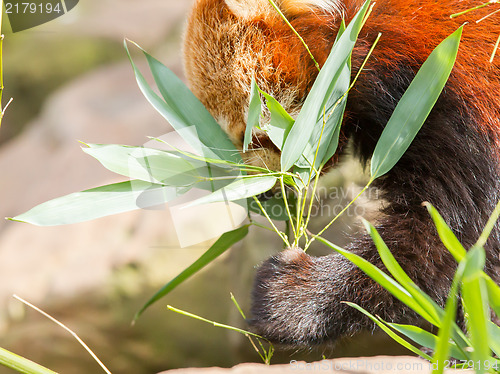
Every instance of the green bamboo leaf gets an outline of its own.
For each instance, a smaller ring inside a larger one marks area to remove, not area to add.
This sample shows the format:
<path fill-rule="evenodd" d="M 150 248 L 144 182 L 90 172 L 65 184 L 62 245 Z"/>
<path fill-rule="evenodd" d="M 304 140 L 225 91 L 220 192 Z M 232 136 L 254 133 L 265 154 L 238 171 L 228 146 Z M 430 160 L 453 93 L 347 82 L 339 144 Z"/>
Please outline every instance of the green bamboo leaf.
<path fill-rule="evenodd" d="M 189 204 L 188 207 L 217 202 L 231 201 L 235 201 L 249 198 L 250 197 L 255 196 L 268 191 L 276 184 L 277 178 L 272 176 L 255 176 L 253 177 L 249 177 L 237 179 L 221 189 L 216 191 L 209 195 L 196 200 Z"/>
<path fill-rule="evenodd" d="M 115 145 L 98 145 L 90 144 L 82 150 L 94 157 L 108 169 L 116 173 L 135 179 L 171 186 L 191 186 L 211 191 L 224 187 L 232 181 L 231 177 L 235 179 L 242 174 L 237 167 L 231 168 L 226 166 L 220 167 L 202 160 L 188 157 L 180 152 L 166 151 L 150 148 Z"/>
<path fill-rule="evenodd" d="M 164 100 L 159 97 L 148 84 L 134 63 L 125 40 L 124 44 L 136 77 L 137 82 L 144 95 L 153 106 L 174 128 L 184 139 L 187 143 L 202 155 L 241 163 L 241 156 L 227 136 L 208 111 L 180 79 L 170 70 L 143 50 L 158 88 Z"/>
<path fill-rule="evenodd" d="M 425 207 L 427 208 L 436 227 L 439 236 L 444 245 L 453 256 L 457 262 L 462 261 L 465 256 L 467 252 L 463 246 L 449 227 L 436 209 L 432 205 L 428 203 L 424 203 Z"/>
<path fill-rule="evenodd" d="M 160 205 L 172 200 L 187 192 L 186 188 L 171 187 L 135 180 L 100 187 L 60 197 L 41 204 L 22 214 L 10 219 L 16 221 L 24 222 L 40 226 L 53 226 L 77 223 L 91 220 L 106 216 Z"/>
<path fill-rule="evenodd" d="M 16 372 L 28 374 L 57 374 L 57 373 L 42 366 L 34 362 L 23 357 L 17 355 L 2 348 L 0 348 L 0 364 L 8 368 L 15 370 Z"/>
<path fill-rule="evenodd" d="M 363 220 L 365 227 L 371 236 L 384 264 L 390 273 L 412 296 L 419 305 L 420 309 L 425 311 L 425 313 L 421 315 L 428 321 L 439 327 L 442 314 L 442 310 L 428 295 L 424 293 L 404 271 L 394 257 L 376 229 L 368 221 Z"/>
<path fill-rule="evenodd" d="M 88 144 L 89 148 L 83 148 L 83 151 L 95 158 L 107 169 L 124 176 L 149 182 L 169 185 L 174 186 L 186 186 L 199 182 L 202 177 L 200 171 L 207 169 L 207 164 L 203 162 L 194 160 L 188 160 L 180 155 L 173 152 L 168 152 L 150 148 L 140 147 L 134 147 L 118 145 L 102 145 Z"/>
<path fill-rule="evenodd" d="M 488 296 L 485 283 L 482 274 L 486 260 L 486 255 L 483 247 L 473 247 L 467 252 L 466 261 L 462 282 L 461 292 L 465 311 L 467 319 L 468 330 L 470 334 L 473 348 L 472 357 L 475 362 L 485 363 L 491 356 L 489 345 L 490 340 L 489 333 L 490 311 L 488 305 Z M 484 365 L 478 365 L 475 372 L 480 374 L 485 372 Z"/>
<path fill-rule="evenodd" d="M 496 206 L 485 227 L 481 235 L 476 244 L 478 246 L 484 247 L 496 224 L 500 217 L 500 201 L 499 201 Z"/>
<path fill-rule="evenodd" d="M 249 105 L 246 128 L 243 145 L 243 152 L 247 152 L 249 144 L 252 142 L 252 129 L 255 127 L 259 127 L 261 114 L 262 110 L 258 87 L 254 77 L 252 78 L 251 87 L 250 100 Z"/>
<path fill-rule="evenodd" d="M 332 94 L 335 89 L 336 83 L 343 74 L 345 65 L 350 56 L 360 30 L 362 26 L 364 17 L 369 7 L 370 1 L 368 0 L 364 4 L 360 11 L 356 15 L 334 45 L 330 54 L 307 97 L 294 125 L 290 131 L 283 147 L 281 158 L 281 171 L 289 170 L 301 156 L 309 141 L 316 125 L 320 121 L 329 100 L 331 100 Z"/>
<path fill-rule="evenodd" d="M 463 356 L 466 356 L 465 360 L 470 359 L 467 349 L 468 345 L 457 340 L 461 345 L 455 347 L 459 349 L 459 352 L 453 349 L 450 340 L 453 334 L 453 329 L 457 327 L 455 323 L 456 317 L 457 306 L 459 295 L 459 287 L 461 283 L 466 265 L 466 259 L 460 263 L 453 280 L 445 307 L 445 312 L 441 321 L 441 325 L 439 330 L 437 343 L 434 348 L 435 352 L 434 353 L 433 362 L 437 364 L 437 367 L 432 371 L 435 373 L 443 373 L 445 366 L 445 361 L 448 360 L 451 352 L 452 357 L 463 360 Z M 459 353 L 463 354 L 460 356 L 457 354 Z"/>
<path fill-rule="evenodd" d="M 356 309 L 365 315 L 369 318 L 394 340 L 409 350 L 413 352 L 419 356 L 424 358 L 431 361 L 431 357 L 395 333 L 388 327 L 389 324 L 378 317 L 371 314 L 358 305 L 353 303 L 347 302 L 343 302 L 346 304 Z"/>
<path fill-rule="evenodd" d="M 235 244 L 243 239 L 248 233 L 249 224 L 224 234 L 196 261 L 163 287 L 144 305 L 136 315 L 134 320 L 137 320 L 146 309 L 157 301 L 164 297 L 184 281 L 193 275 L 220 256 Z"/>
<path fill-rule="evenodd" d="M 440 340 L 437 336 L 417 326 L 400 324 L 391 323 L 387 323 L 390 327 L 407 337 L 419 345 L 430 349 L 435 351 L 437 345 Z M 451 356 L 457 359 L 462 360 L 468 360 L 471 358 L 465 354 L 454 342 L 449 342 L 450 348 Z"/>
<path fill-rule="evenodd" d="M 270 112 L 271 117 L 270 123 L 265 128 L 265 130 L 271 140 L 279 150 L 282 150 L 285 141 L 295 121 L 286 111 L 278 101 L 273 97 L 259 88 L 257 87 L 259 91 L 264 97 L 266 100 L 266 105 Z"/>
<path fill-rule="evenodd" d="M 399 102 L 384 130 L 377 144 L 371 160 L 371 173 L 372 179 L 376 179 L 390 171 L 406 151 L 429 115 L 447 81 L 455 62 L 463 29 L 463 26 L 443 41 L 431 54 L 423 65 Z"/>
<path fill-rule="evenodd" d="M 332 249 L 341 254 L 357 266 L 371 278 L 376 282 L 383 287 L 398 299 L 421 315 L 424 316 L 428 316 L 428 314 L 413 297 L 407 290 L 392 278 L 372 264 L 359 256 L 344 249 L 320 237 L 316 237 L 317 240 Z"/>

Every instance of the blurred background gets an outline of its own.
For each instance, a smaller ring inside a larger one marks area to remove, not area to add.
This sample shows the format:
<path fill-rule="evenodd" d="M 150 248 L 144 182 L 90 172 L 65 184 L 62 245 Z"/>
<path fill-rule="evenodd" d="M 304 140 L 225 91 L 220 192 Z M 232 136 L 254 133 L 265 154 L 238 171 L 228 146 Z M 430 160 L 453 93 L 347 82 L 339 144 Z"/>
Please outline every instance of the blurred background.
<path fill-rule="evenodd" d="M 39 306 L 74 330 L 113 372 L 140 374 L 187 366 L 229 366 L 245 361 L 258 361 L 258 356 L 244 337 L 170 312 L 165 308 L 168 304 L 222 323 L 246 327 L 229 296 L 232 291 L 246 312 L 255 265 L 282 247 L 272 234 L 252 231 L 247 239 L 147 311 L 134 327 L 130 325 L 134 314 L 157 290 L 202 254 L 212 242 L 180 249 L 169 210 L 143 210 L 69 226 L 44 228 L 0 220 L 0 346 L 31 359 L 60 373 L 79 373 L 100 372 L 98 366 L 69 334 L 37 313 L 27 309 L 11 295 L 16 294 Z M 124 37 L 135 41 L 182 77 L 182 31 L 192 0 L 88 0 L 81 2 L 68 14 L 42 26 L 12 34 L 8 22 L 4 19 L 4 61 L 5 81 L 4 104 L 13 96 L 0 130 L 0 217 L 13 217 L 40 203 L 62 195 L 122 180 L 82 152 L 78 142 L 142 145 L 148 141 L 147 136 L 160 136 L 170 131 L 170 127 L 143 97 L 138 88 L 123 47 Z M 346 355 L 394 352 L 394 345 L 380 344 L 378 336 L 341 344 L 335 349 L 323 349 L 311 352 L 285 352 L 277 355 L 275 363 L 304 358 L 309 360 Z M 327 184 L 352 185 L 353 166 L 349 164 L 328 177 Z M 348 233 L 356 229 L 352 221 L 344 221 L 329 231 L 338 244 L 344 244 Z M 148 70 L 136 50 L 136 60 L 143 71 Z M 12 372 L 0 367 L 1 374 Z"/>

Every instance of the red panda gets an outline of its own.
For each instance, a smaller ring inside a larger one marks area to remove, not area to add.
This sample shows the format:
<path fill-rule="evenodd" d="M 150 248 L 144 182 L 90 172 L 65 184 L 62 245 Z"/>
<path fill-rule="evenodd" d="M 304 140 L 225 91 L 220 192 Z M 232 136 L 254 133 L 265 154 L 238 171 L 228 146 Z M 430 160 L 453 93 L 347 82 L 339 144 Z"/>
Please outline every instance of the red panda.
<path fill-rule="evenodd" d="M 440 304 L 444 305 L 457 264 L 440 242 L 435 228 L 422 202 L 427 201 L 436 207 L 464 245 L 469 247 L 475 243 L 500 197 L 500 56 L 489 62 L 497 38 L 500 34 L 500 17 L 493 16 L 479 23 L 472 22 L 466 26 L 456 64 L 443 92 L 423 127 L 406 153 L 394 168 L 376 183 L 387 203 L 381 209 L 377 229 L 402 267 L 419 286 Z M 192 90 L 218 121 L 237 146 L 241 146 L 244 138 L 252 77 L 256 78 L 260 87 L 274 96 L 289 113 L 297 114 L 318 73 L 317 69 L 304 46 L 267 0 L 196 0 L 185 33 L 185 71 Z M 352 301 L 388 321 L 417 324 L 418 316 L 398 301 L 342 256 L 335 254 L 322 257 L 312 257 L 297 249 L 289 249 L 265 261 L 258 269 L 253 291 L 251 326 L 258 333 L 274 342 L 296 346 L 309 346 L 329 342 L 372 326 L 371 321 L 340 301 Z M 380 31 L 382 38 L 348 98 L 339 150 L 332 160 L 334 164 L 344 155 L 347 142 L 351 142 L 355 153 L 364 163 L 369 159 L 388 119 L 421 65 L 436 46 L 470 17 L 451 19 L 449 15 L 479 4 L 471 0 L 379 0 L 361 33 L 351 58 L 354 75 Z M 279 7 L 305 41 L 321 66 L 328 56 L 343 18 L 349 21 L 363 4 L 362 0 L 275 0 Z M 252 151 L 242 155 L 248 162 L 259 163 L 279 170 L 279 152 L 262 131 L 253 133 Z M 354 236 L 348 249 L 381 268 L 383 264 L 369 235 Z M 500 260 L 500 228 L 497 224 L 487 244 L 487 271 L 498 283 Z M 476 20 L 492 10 L 487 8 L 471 13 Z"/>

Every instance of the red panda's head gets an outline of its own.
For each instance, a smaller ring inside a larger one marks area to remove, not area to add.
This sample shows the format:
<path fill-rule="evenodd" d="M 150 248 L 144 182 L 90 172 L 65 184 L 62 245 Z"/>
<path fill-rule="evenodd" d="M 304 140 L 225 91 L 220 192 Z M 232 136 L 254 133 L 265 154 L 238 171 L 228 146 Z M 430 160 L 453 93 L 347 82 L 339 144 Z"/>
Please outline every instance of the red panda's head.
<path fill-rule="evenodd" d="M 187 26 L 184 49 L 185 71 L 192 90 L 223 128 L 237 147 L 241 147 L 244 136 L 252 77 L 255 76 L 260 88 L 274 96 L 292 116 L 298 112 L 318 72 L 305 47 L 267 0 L 196 0 Z M 335 36 L 343 11 L 341 3 L 336 0 L 274 0 L 306 42 L 320 65 L 326 60 Z M 254 129 L 253 143 L 250 151 L 243 155 L 247 162 L 279 170 L 279 153 L 264 132 Z"/>

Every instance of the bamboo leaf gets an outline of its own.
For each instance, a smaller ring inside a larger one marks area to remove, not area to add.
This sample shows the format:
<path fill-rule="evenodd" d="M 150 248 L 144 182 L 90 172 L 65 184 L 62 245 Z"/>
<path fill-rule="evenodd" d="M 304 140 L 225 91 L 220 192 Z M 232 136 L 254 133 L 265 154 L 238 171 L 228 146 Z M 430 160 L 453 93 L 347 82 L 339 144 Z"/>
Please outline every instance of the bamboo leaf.
<path fill-rule="evenodd" d="M 371 236 L 384 264 L 393 277 L 408 291 L 419 305 L 420 309 L 425 311 L 425 313 L 420 315 L 433 324 L 439 326 L 442 313 L 442 309 L 426 294 L 422 291 L 404 271 L 394 257 L 373 225 L 364 219 L 363 221 L 367 230 Z"/>
<path fill-rule="evenodd" d="M 193 186 L 213 192 L 225 186 L 231 182 L 231 176 L 235 179 L 242 174 L 236 166 L 232 168 L 226 166 L 222 167 L 206 162 L 201 158 L 197 159 L 191 158 L 179 152 L 165 151 L 151 148 L 115 145 L 100 145 L 88 144 L 88 148 L 82 149 L 87 153 L 97 159 L 106 168 L 116 173 L 132 178 L 154 183 L 180 187 L 185 186 Z"/>
<path fill-rule="evenodd" d="M 188 207 L 217 202 L 230 201 L 235 201 L 244 199 L 255 196 L 268 191 L 276 184 L 277 178 L 272 176 L 261 176 L 259 177 L 251 177 L 238 179 L 221 189 L 216 191 L 209 195 L 196 200 L 189 204 Z"/>
<path fill-rule="evenodd" d="M 500 318 L 500 287 L 488 276 L 484 273 L 483 272 L 483 277 L 485 282 L 488 294 L 488 298 L 491 306 L 494 311 L 499 318 Z"/>
<path fill-rule="evenodd" d="M 132 178 L 154 183 L 160 183 L 175 186 L 182 186 L 191 185 L 200 181 L 201 176 L 199 172 L 207 167 L 207 163 L 194 160 L 187 160 L 179 154 L 143 147 L 134 147 L 118 145 L 102 145 L 88 144 L 89 148 L 83 148 L 83 151 L 95 158 L 106 168 L 118 174 Z"/>
<path fill-rule="evenodd" d="M 356 309 L 365 315 L 369 318 L 394 340 L 409 350 L 422 357 L 431 361 L 431 357 L 407 341 L 396 334 L 389 328 L 387 323 L 381 319 L 371 314 L 358 305 L 350 302 L 346 302 L 344 303 Z"/>
<path fill-rule="evenodd" d="M 447 81 L 455 62 L 463 29 L 463 26 L 443 41 L 431 54 L 423 65 L 399 102 L 384 130 L 377 144 L 371 160 L 371 173 L 372 179 L 376 179 L 390 171 L 407 150 L 431 111 Z"/>
<path fill-rule="evenodd" d="M 488 321 L 488 330 L 490 338 L 489 342 L 491 350 L 495 353 L 496 357 L 500 357 L 500 327 L 493 322 L 492 321 Z M 497 358 L 497 368 L 500 363 Z M 490 361 L 492 361 L 491 358 Z"/>
<path fill-rule="evenodd" d="M 134 63 L 125 41 L 125 47 L 131 63 L 140 89 L 151 104 L 174 128 L 184 139 L 187 143 L 204 156 L 218 158 L 235 162 L 241 162 L 241 156 L 225 133 L 202 104 L 179 78 L 166 67 L 143 50 L 158 88 L 164 100 L 159 97 L 148 84 Z"/>
<path fill-rule="evenodd" d="M 465 249 L 439 213 L 430 203 L 424 203 L 429 212 L 438 232 L 439 237 L 445 246 L 453 256 L 457 262 L 461 262 L 467 253 Z"/>
<path fill-rule="evenodd" d="M 146 309 L 157 301 L 164 297 L 179 285 L 213 261 L 235 244 L 243 239 L 248 233 L 249 226 L 246 225 L 237 229 L 224 234 L 196 261 L 163 287 L 145 304 L 135 316 L 134 320 L 137 320 Z"/>
<path fill-rule="evenodd" d="M 332 249 L 341 254 L 357 266 L 371 278 L 383 287 L 398 299 L 421 315 L 424 316 L 428 316 L 428 314 L 413 297 L 407 290 L 392 278 L 372 264 L 359 256 L 344 249 L 320 237 L 316 237 L 317 240 Z"/>
<path fill-rule="evenodd" d="M 252 142 L 252 129 L 259 126 L 260 122 L 260 118 L 262 110 L 258 87 L 254 77 L 253 76 L 251 84 L 251 89 L 250 98 L 246 128 L 243 145 L 243 152 L 247 152 L 249 144 Z"/>
<path fill-rule="evenodd" d="M 390 327 L 404 335 L 413 341 L 421 346 L 426 347 L 435 351 L 437 345 L 440 340 L 437 336 L 417 326 L 391 323 L 387 323 Z M 449 342 L 450 348 L 451 356 L 457 359 L 462 360 L 467 360 L 470 358 L 460 349 L 457 346 L 454 342 Z M 448 341 L 449 337 L 445 340 Z"/>
<path fill-rule="evenodd" d="M 167 186 L 136 180 L 108 185 L 60 197 L 41 204 L 24 213 L 13 218 L 11 220 L 29 223 L 40 226 L 53 226 L 77 223 L 91 220 L 106 216 L 160 205 L 172 200 L 187 192 L 186 188 L 167 187 Z"/>
<path fill-rule="evenodd" d="M 369 7 L 370 1 L 368 0 L 350 23 L 339 39 L 334 45 L 330 54 L 307 97 L 294 125 L 291 130 L 284 144 L 281 157 L 281 170 L 286 171 L 290 169 L 301 156 L 308 143 L 311 138 L 314 129 L 324 112 L 326 105 L 331 98 L 337 82 L 343 74 L 343 68 L 348 60 L 362 26 L 364 17 Z"/>
<path fill-rule="evenodd" d="M 271 116 L 270 123 L 266 126 L 265 130 L 271 140 L 276 146 L 280 150 L 282 150 L 285 141 L 295 121 L 286 111 L 276 99 L 267 93 L 263 91 L 258 88 L 259 92 L 263 95 L 266 100 L 266 105 L 270 112 Z"/>

